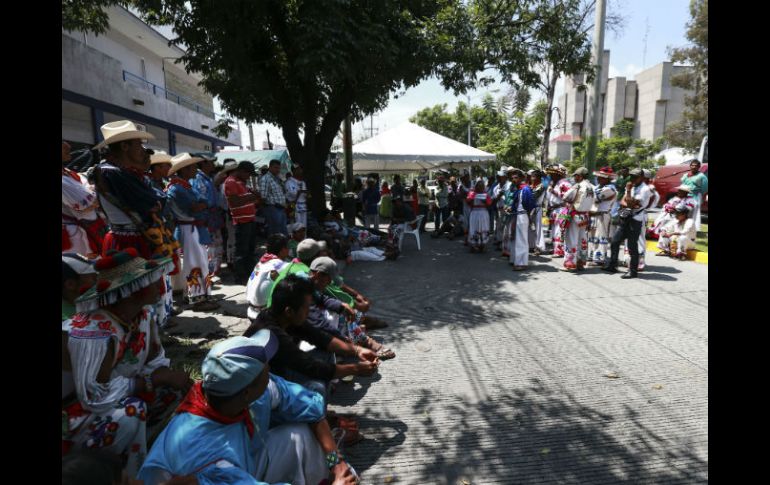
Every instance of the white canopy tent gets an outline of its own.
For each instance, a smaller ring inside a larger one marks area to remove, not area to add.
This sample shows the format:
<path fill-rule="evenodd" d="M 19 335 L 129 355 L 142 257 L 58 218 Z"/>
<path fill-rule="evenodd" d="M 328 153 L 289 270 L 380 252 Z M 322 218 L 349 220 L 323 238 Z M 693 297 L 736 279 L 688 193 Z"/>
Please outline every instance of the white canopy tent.
<path fill-rule="evenodd" d="M 490 162 L 496 159 L 495 155 L 469 146 L 433 132 L 410 122 L 405 122 L 376 136 L 353 146 L 353 172 L 408 172 L 446 168 L 451 165 L 456 168 L 463 168 L 482 162 Z"/>

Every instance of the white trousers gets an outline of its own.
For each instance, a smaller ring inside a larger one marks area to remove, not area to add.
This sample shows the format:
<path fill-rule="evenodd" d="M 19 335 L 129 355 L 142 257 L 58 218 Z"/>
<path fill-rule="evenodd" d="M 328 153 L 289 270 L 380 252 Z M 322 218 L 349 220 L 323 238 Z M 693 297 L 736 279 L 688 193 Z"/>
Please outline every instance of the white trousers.
<path fill-rule="evenodd" d="M 609 238 L 611 216 L 608 211 L 607 213 L 599 213 L 591 216 L 591 222 L 588 237 L 588 259 L 596 263 L 604 263 L 608 254 Z"/>
<path fill-rule="evenodd" d="M 529 244 L 529 218 L 527 212 L 521 212 L 516 215 L 516 226 L 514 235 L 513 220 L 509 225 L 509 231 L 514 238 L 508 241 L 509 261 L 516 266 L 528 266 Z"/>
<path fill-rule="evenodd" d="M 280 425 L 269 430 L 267 439 L 257 461 L 257 479 L 262 482 L 273 483 L 290 483 L 294 485 L 316 485 L 329 476 L 329 471 L 325 463 L 325 455 L 315 436 L 307 423 Z"/>
<path fill-rule="evenodd" d="M 658 248 L 667 251 L 671 251 L 671 244 L 673 241 L 676 245 L 675 255 L 686 254 L 688 250 L 695 249 L 695 242 L 685 235 L 679 235 L 670 237 L 664 236 L 660 236 L 658 244 Z"/>
<path fill-rule="evenodd" d="M 303 224 L 307 229 L 307 212 L 306 210 L 298 211 L 300 210 L 295 210 L 295 222 Z"/>
<path fill-rule="evenodd" d="M 182 267 L 181 273 L 183 274 L 186 282 L 188 299 L 192 302 L 203 299 L 210 294 L 210 283 L 207 247 L 200 243 L 198 231 L 193 225 L 184 224 L 179 226 L 182 236 L 182 246 L 183 250 Z"/>

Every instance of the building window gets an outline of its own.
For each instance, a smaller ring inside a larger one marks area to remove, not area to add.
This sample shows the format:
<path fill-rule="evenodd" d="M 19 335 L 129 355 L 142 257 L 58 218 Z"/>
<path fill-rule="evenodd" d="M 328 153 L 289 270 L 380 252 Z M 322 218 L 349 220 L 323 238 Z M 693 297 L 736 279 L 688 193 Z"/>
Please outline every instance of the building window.
<path fill-rule="evenodd" d="M 142 57 L 140 60 L 141 72 L 141 74 L 142 78 L 146 80 L 147 78 L 146 66 L 144 57 L 143 59 Z"/>

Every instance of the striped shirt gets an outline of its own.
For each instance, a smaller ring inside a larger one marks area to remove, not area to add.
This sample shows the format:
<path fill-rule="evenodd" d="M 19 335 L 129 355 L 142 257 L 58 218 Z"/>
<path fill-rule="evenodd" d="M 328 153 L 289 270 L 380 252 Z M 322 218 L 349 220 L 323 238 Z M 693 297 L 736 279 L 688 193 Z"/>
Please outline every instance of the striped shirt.
<path fill-rule="evenodd" d="M 256 206 L 254 202 L 250 202 L 236 207 L 230 206 L 230 212 L 232 219 L 234 225 L 256 221 Z M 241 196 L 250 194 L 244 183 L 240 180 L 233 176 L 228 176 L 224 183 L 224 192 L 226 197 L 235 196 Z"/>

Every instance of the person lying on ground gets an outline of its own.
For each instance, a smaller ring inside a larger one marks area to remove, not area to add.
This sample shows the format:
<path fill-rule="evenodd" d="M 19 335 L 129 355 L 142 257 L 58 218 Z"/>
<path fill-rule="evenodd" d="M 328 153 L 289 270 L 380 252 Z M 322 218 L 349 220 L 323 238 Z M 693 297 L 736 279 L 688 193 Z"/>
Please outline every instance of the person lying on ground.
<path fill-rule="evenodd" d="M 202 365 L 202 381 L 195 384 L 179 407 L 176 415 L 154 443 L 139 474 L 146 485 L 153 485 L 176 475 L 194 475 L 200 484 L 248 484 L 303 483 L 314 484 L 331 479 L 334 485 L 353 485 L 355 481 L 352 471 L 338 450 L 325 416 L 323 400 L 320 395 L 271 373 L 270 361 L 278 351 L 279 339 L 268 330 L 261 330 L 250 337 L 233 337 L 218 343 L 210 350 Z"/>

